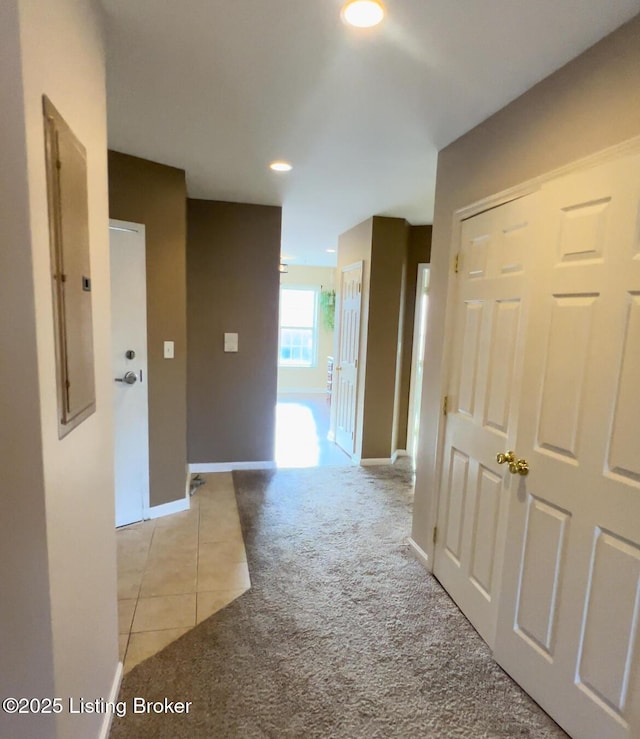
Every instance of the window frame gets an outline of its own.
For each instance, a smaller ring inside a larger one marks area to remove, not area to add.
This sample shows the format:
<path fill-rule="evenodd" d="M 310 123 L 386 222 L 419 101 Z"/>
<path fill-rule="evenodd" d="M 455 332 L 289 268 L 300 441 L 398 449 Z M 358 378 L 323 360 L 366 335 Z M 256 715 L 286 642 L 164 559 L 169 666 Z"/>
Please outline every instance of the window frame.
<path fill-rule="evenodd" d="M 315 285 L 281 284 L 279 290 L 278 336 L 278 369 L 312 369 L 317 368 L 318 364 L 319 318 L 319 303 L 320 287 Z M 312 293 L 314 298 L 313 305 L 313 325 L 310 327 L 299 327 L 283 326 L 281 320 L 282 294 L 286 290 L 295 291 L 303 291 Z M 282 334 L 283 330 L 311 330 L 312 344 L 312 358 L 310 364 L 289 361 L 283 362 L 281 354 L 282 348 Z"/>

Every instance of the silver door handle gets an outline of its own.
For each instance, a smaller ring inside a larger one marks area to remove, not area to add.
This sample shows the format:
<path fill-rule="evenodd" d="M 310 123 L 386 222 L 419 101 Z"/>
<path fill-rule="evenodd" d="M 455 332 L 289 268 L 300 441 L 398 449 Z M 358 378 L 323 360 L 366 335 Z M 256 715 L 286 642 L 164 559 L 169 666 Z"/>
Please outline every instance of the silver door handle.
<path fill-rule="evenodd" d="M 122 378 L 115 378 L 115 382 L 120 382 L 131 385 L 135 383 L 138 379 L 136 373 L 132 371 L 127 371 Z"/>

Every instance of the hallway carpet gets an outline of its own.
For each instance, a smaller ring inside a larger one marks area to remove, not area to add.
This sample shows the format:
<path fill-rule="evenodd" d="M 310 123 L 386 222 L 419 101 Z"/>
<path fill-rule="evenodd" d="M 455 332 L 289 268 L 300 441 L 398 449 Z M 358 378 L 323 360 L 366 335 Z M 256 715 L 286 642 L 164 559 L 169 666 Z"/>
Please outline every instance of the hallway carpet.
<path fill-rule="evenodd" d="M 235 472 L 234 478 L 252 582 L 251 590 L 153 657 L 133 669 L 123 680 L 120 699 L 128 702 L 127 717 L 113 720 L 112 738 L 260 738 L 385 739 L 389 736 L 408 739 L 561 737 L 566 736 L 494 662 L 490 652 L 438 583 L 413 560 L 404 542 L 410 530 L 411 474 L 406 465 L 374 468 L 337 468 Z M 194 701 L 189 714 L 132 714 L 131 707 L 134 695 L 149 700 Z"/>

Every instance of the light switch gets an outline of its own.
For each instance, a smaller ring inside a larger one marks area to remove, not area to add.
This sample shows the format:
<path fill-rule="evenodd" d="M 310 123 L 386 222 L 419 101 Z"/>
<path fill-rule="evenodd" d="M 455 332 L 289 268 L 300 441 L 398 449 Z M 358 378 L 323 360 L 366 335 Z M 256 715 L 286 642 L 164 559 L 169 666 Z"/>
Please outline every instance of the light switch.
<path fill-rule="evenodd" d="M 164 359 L 173 359 L 175 355 L 174 352 L 174 341 L 164 341 Z"/>
<path fill-rule="evenodd" d="M 224 352 L 238 352 L 238 333 L 224 333 Z"/>

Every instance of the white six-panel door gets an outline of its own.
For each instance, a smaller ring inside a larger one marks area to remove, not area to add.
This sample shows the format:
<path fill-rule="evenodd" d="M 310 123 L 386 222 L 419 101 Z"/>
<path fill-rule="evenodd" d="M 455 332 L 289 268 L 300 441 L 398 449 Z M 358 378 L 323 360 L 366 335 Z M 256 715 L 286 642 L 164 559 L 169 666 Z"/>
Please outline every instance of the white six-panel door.
<path fill-rule="evenodd" d="M 493 650 L 499 662 L 572 736 L 582 739 L 633 739 L 640 736 L 640 680 L 638 661 L 640 614 L 640 155 L 629 155 L 544 183 L 537 193 L 476 216 L 462 224 L 461 263 L 454 308 L 453 358 L 441 484 L 434 571 Z M 496 464 L 496 453 L 510 450 L 530 465 L 525 477 Z"/>
<path fill-rule="evenodd" d="M 533 277 L 535 316 L 527 331 L 526 358 L 516 444 L 517 453 L 528 460 L 531 472 L 514 487 L 508 530 L 505 569 L 495 653 L 498 660 L 571 735 L 587 739 L 620 739 L 640 736 L 640 685 L 638 681 L 638 628 L 640 613 L 640 156 L 622 159 L 549 182 L 541 190 L 541 241 Z"/>
<path fill-rule="evenodd" d="M 336 387 L 336 443 L 351 456 L 355 450 L 356 413 L 357 409 L 357 383 L 360 334 L 361 294 L 363 263 L 359 262 L 343 268 L 341 274 L 340 309 L 338 359 L 334 375 L 334 383 Z"/>
<path fill-rule="evenodd" d="M 503 481 L 505 470 L 496 463 L 496 454 L 512 448 L 515 442 L 521 369 L 523 327 L 526 316 L 525 278 L 534 245 L 531 232 L 531 218 L 536 206 L 536 195 L 530 195 L 463 221 L 458 266 L 455 326 L 453 338 L 453 371 L 447 399 L 447 419 L 434 572 L 486 641 L 493 645 L 496 622 L 508 500 Z"/>

